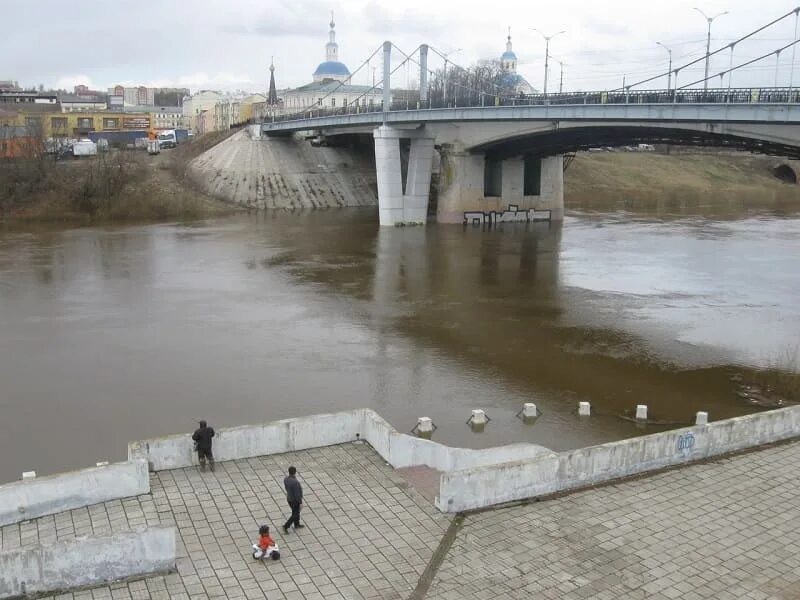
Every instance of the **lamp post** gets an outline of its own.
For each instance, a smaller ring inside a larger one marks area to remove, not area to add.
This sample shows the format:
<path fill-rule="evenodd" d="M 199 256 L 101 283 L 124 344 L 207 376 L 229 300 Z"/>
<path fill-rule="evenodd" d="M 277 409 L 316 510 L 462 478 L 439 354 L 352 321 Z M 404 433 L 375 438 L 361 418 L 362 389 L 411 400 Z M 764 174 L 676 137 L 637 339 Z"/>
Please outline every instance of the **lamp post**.
<path fill-rule="evenodd" d="M 704 86 L 704 92 L 708 87 L 708 80 L 710 56 L 711 27 L 714 20 L 719 17 L 730 13 L 727 10 L 711 17 L 707 16 L 700 8 L 693 8 L 698 12 L 706 19 L 708 28 L 707 31 L 707 41 L 705 65 Z"/>
<path fill-rule="evenodd" d="M 563 61 L 558 61 L 560 66 L 560 73 L 559 90 L 559 94 L 563 93 L 563 87 L 564 69 L 564 65 L 567 64 Z"/>
<path fill-rule="evenodd" d="M 668 52 L 669 56 L 668 80 L 668 91 L 672 90 L 671 89 L 671 85 L 672 63 L 672 49 L 668 47 L 659 41 L 657 41 L 656 44 L 662 47 Z"/>
<path fill-rule="evenodd" d="M 444 56 L 444 63 L 443 80 L 444 78 L 443 87 L 443 103 L 446 108 L 447 88 L 447 66 L 450 54 L 457 54 L 463 50 L 459 47 L 458 49 L 447 51 L 449 52 L 441 52 Z"/>
<path fill-rule="evenodd" d="M 546 99 L 547 94 L 548 80 L 549 58 L 549 46 L 550 40 L 561 34 L 562 34 L 567 32 L 563 30 L 549 36 L 546 35 L 541 31 L 535 28 L 530 28 L 534 31 L 538 32 L 544 39 L 546 43 L 545 69 L 544 76 L 544 84 L 543 93 Z"/>

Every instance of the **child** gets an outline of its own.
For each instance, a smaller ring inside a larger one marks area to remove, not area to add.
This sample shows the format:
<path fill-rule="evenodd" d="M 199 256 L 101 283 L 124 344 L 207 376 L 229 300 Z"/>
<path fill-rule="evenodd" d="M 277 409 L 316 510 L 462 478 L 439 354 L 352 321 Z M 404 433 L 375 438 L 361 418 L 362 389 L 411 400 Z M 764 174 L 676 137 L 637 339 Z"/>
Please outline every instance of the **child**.
<path fill-rule="evenodd" d="M 253 544 L 253 558 L 258 559 L 272 558 L 272 560 L 278 560 L 280 557 L 280 553 L 274 540 L 269 534 L 269 527 L 263 524 L 259 529 L 259 541 L 257 544 Z"/>

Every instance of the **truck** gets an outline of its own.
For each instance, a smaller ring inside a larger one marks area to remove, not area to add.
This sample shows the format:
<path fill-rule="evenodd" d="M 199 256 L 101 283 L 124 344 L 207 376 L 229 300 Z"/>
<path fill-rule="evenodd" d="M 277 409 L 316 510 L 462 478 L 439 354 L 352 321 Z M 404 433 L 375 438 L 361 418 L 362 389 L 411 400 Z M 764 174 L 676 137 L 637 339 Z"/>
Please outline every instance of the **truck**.
<path fill-rule="evenodd" d="M 97 156 L 97 144 L 89 139 L 80 139 L 72 144 L 72 151 L 73 157 L 77 159 L 82 156 Z"/>
<path fill-rule="evenodd" d="M 175 148 L 177 145 L 177 136 L 175 130 L 162 130 L 157 134 L 157 138 L 160 148 Z"/>

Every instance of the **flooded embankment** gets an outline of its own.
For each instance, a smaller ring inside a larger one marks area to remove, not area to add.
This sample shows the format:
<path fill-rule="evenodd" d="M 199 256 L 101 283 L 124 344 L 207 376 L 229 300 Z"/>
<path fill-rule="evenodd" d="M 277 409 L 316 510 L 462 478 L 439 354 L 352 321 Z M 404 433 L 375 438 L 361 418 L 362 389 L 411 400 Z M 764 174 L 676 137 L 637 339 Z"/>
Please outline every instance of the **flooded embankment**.
<path fill-rule="evenodd" d="M 598 205 L 593 213 L 573 208 L 562 226 L 508 224 L 496 229 L 450 226 L 380 229 L 373 210 L 257 213 L 185 223 L 73 229 L 4 227 L 0 238 L 0 482 L 17 478 L 22 470 L 52 471 L 124 458 L 126 441 L 192 429 L 200 417 L 219 427 L 364 406 L 373 407 L 401 431 L 409 431 L 419 416 L 431 416 L 438 427 L 433 439 L 450 444 L 479 447 L 526 440 L 560 450 L 660 430 L 655 426 L 642 430 L 622 417 L 638 403 L 648 403 L 652 418 L 668 424 L 690 420 L 696 410 L 708 410 L 713 420 L 759 410 L 746 386 L 753 369 L 787 362 L 800 337 L 800 312 L 795 295 L 800 286 L 800 213 L 768 207 L 746 209 L 733 203 L 630 212 Z M 484 408 L 493 420 L 482 434 L 473 434 L 465 424 L 471 408 Z M 526 425 L 514 416 L 530 400 L 544 413 L 535 425 Z M 596 416 L 579 421 L 574 413 L 578 400 L 591 400 Z"/>

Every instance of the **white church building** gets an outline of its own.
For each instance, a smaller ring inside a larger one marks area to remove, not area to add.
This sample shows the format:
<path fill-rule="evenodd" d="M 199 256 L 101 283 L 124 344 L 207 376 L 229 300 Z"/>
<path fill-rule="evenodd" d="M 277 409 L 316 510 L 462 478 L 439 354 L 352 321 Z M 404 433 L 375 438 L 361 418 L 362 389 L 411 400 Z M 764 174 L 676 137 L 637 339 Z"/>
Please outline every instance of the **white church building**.
<path fill-rule="evenodd" d="M 335 39 L 335 23 L 331 14 L 329 38 L 326 48 L 326 60 L 319 64 L 313 74 L 312 82 L 294 89 L 287 90 L 281 95 L 284 112 L 292 112 L 306 108 L 311 109 L 319 107 L 324 108 L 334 108 L 352 106 L 356 103 L 360 106 L 366 106 L 372 103 L 380 103 L 382 99 L 382 89 L 363 85 L 355 85 L 351 83 L 351 73 L 345 64 L 339 61 L 338 52 L 338 45 Z"/>

